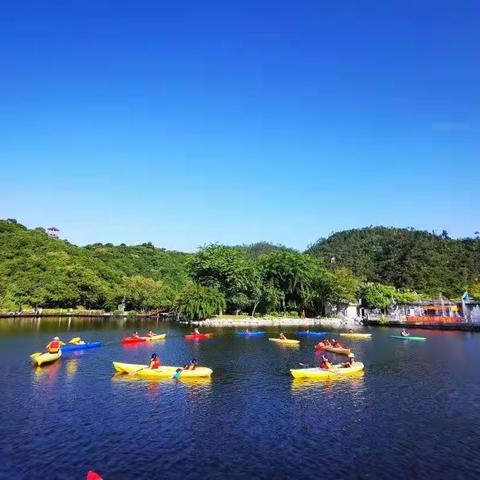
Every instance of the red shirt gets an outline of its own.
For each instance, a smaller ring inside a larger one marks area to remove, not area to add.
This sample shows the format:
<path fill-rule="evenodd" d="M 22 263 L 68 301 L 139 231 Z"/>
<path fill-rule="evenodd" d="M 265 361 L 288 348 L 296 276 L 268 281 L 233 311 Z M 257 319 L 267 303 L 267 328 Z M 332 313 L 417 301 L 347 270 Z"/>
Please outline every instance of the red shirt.
<path fill-rule="evenodd" d="M 158 369 L 161 365 L 159 358 L 158 357 L 156 358 L 151 360 L 150 364 L 150 368 L 153 369 Z"/>

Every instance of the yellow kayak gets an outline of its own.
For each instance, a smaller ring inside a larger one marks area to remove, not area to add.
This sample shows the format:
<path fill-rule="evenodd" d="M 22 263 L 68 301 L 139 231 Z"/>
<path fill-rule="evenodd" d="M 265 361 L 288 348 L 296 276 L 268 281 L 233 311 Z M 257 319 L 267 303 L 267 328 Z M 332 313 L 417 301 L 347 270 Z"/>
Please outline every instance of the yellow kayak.
<path fill-rule="evenodd" d="M 148 342 L 154 341 L 161 340 L 165 339 L 166 335 L 167 334 L 158 334 L 160 335 L 147 336 L 139 337 L 143 339 L 144 339 Z"/>
<path fill-rule="evenodd" d="M 294 345 L 298 345 L 300 342 L 299 340 L 291 339 L 285 339 L 285 340 L 278 338 L 269 338 L 270 341 L 276 342 L 282 344 Z"/>
<path fill-rule="evenodd" d="M 352 375 L 359 372 L 363 371 L 364 367 L 364 364 L 360 362 L 356 362 L 352 367 L 343 367 L 340 365 L 334 365 L 332 369 L 311 368 L 297 369 L 291 369 L 290 372 L 294 378 L 304 378 L 327 379 L 337 378 Z"/>
<path fill-rule="evenodd" d="M 330 346 L 327 346 L 323 347 L 323 350 L 333 353 L 343 355 L 348 355 L 350 352 L 351 354 L 351 349 L 345 348 L 337 348 Z"/>
<path fill-rule="evenodd" d="M 339 335 L 343 337 L 354 338 L 362 339 L 365 338 L 371 338 L 372 334 L 370 333 L 340 333 Z"/>
<path fill-rule="evenodd" d="M 57 352 L 59 353 L 44 353 L 33 358 L 32 362 L 34 366 L 41 366 L 48 363 L 51 363 L 57 360 L 61 357 L 61 351 Z"/>
<path fill-rule="evenodd" d="M 148 365 L 113 362 L 113 366 L 116 372 L 126 374 L 133 374 L 139 377 L 153 379 L 168 378 L 172 378 L 177 369 L 182 367 L 170 366 L 162 366 L 157 369 L 150 369 Z M 210 368 L 204 367 L 198 367 L 194 370 L 183 370 L 180 374 L 180 378 L 206 377 L 210 377 L 213 372 Z"/>

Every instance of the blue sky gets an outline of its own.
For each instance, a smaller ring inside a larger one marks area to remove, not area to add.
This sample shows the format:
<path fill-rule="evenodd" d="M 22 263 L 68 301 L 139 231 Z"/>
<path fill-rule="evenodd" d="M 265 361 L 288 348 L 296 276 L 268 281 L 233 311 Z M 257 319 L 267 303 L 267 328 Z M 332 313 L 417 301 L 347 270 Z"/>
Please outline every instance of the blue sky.
<path fill-rule="evenodd" d="M 448 231 L 452 236 L 468 236 L 479 230 L 480 181 L 480 3 L 473 1 L 379 1 L 166 2 L 156 1 L 6 2 L 0 15 L 0 218 L 15 218 L 29 227 L 58 225 L 64 238 L 78 244 L 105 242 L 134 244 L 150 241 L 161 247 L 188 251 L 210 242 L 237 244 L 265 240 L 302 249 L 320 237 L 342 229 L 381 224 Z"/>

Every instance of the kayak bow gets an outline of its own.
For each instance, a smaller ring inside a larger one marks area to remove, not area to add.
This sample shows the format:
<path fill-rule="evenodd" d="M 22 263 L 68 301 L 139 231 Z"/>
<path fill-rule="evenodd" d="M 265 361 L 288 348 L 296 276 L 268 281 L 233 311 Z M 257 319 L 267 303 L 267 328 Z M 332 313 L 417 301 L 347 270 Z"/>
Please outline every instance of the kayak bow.
<path fill-rule="evenodd" d="M 392 335 L 392 338 L 405 340 L 420 341 L 426 341 L 427 339 L 426 337 L 414 336 L 406 336 L 396 335 Z"/>
<path fill-rule="evenodd" d="M 213 337 L 215 335 L 212 333 L 200 333 L 198 334 L 188 334 L 184 335 L 184 338 L 187 339 L 205 339 Z"/>
<path fill-rule="evenodd" d="M 307 331 L 300 331 L 295 334 L 298 336 L 325 336 L 328 334 L 325 332 Z"/>
<path fill-rule="evenodd" d="M 269 337 L 269 341 L 275 342 L 280 344 L 291 345 L 298 345 L 300 342 L 300 340 L 288 339 L 270 338 Z"/>
<path fill-rule="evenodd" d="M 261 336 L 265 335 L 265 332 L 263 331 L 256 331 L 250 332 L 243 331 L 239 332 L 236 332 L 236 335 L 239 336 Z"/>
<path fill-rule="evenodd" d="M 315 344 L 315 350 L 324 350 L 333 353 L 343 355 L 347 355 L 351 353 L 351 349 L 345 348 L 337 348 L 330 346 L 321 346 L 317 344 L 316 346 Z"/>
<path fill-rule="evenodd" d="M 39 367 L 45 364 L 51 363 L 56 361 L 57 360 L 61 357 L 62 351 L 61 353 L 60 349 L 58 353 L 44 353 L 40 355 L 34 357 L 32 360 L 33 365 L 39 366 Z"/>
<path fill-rule="evenodd" d="M 355 333 L 351 332 L 353 333 L 340 333 L 339 336 L 350 338 L 359 339 L 364 339 L 371 338 L 372 334 L 370 333 Z"/>
<path fill-rule="evenodd" d="M 89 343 L 77 344 L 68 344 L 61 347 L 61 351 L 64 352 L 89 349 L 99 347 L 102 345 L 101 342 L 87 342 Z"/>

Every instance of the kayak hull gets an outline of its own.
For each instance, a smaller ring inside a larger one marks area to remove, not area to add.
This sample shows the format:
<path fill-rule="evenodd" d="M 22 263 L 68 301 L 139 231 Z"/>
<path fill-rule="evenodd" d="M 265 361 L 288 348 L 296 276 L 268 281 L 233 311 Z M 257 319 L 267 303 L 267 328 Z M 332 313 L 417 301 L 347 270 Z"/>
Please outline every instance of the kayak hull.
<path fill-rule="evenodd" d="M 83 350 L 100 347 L 102 345 L 101 342 L 88 342 L 90 343 L 80 344 L 68 344 L 61 347 L 61 351 L 64 352 Z"/>
<path fill-rule="evenodd" d="M 340 333 L 339 336 L 344 337 L 358 339 L 367 339 L 371 338 L 372 334 L 370 333 Z"/>
<path fill-rule="evenodd" d="M 58 360 L 61 356 L 62 352 L 60 351 L 57 353 L 44 353 L 32 359 L 32 361 L 33 365 L 37 366 L 41 366 L 47 364 L 52 363 Z"/>
<path fill-rule="evenodd" d="M 160 335 L 146 336 L 140 338 L 145 339 L 146 342 L 150 342 L 162 340 L 166 338 L 166 334 L 158 334 Z"/>
<path fill-rule="evenodd" d="M 328 334 L 325 332 L 316 332 L 310 331 L 311 332 L 301 331 L 296 333 L 297 336 L 325 336 Z"/>
<path fill-rule="evenodd" d="M 330 379 L 344 377 L 356 374 L 364 370 L 364 364 L 360 362 L 356 362 L 352 367 L 348 367 L 346 368 L 339 365 L 334 365 L 332 369 L 311 368 L 297 369 L 291 369 L 290 372 L 294 378 L 302 378 L 319 379 L 317 380 L 326 379 Z"/>
<path fill-rule="evenodd" d="M 146 342 L 145 338 L 139 337 L 126 337 L 121 340 L 122 345 L 123 344 L 135 344 L 142 343 Z"/>
<path fill-rule="evenodd" d="M 320 350 L 324 350 L 328 352 L 337 354 L 342 355 L 347 355 L 351 353 L 351 349 L 345 348 L 337 348 L 329 346 L 325 346 L 315 345 L 315 350 L 319 351 Z"/>
<path fill-rule="evenodd" d="M 269 338 L 269 341 L 275 342 L 280 344 L 289 345 L 298 345 L 300 342 L 300 340 L 288 339 L 284 340 L 277 338 Z"/>
<path fill-rule="evenodd" d="M 427 339 L 426 337 L 414 336 L 403 336 L 399 335 L 397 336 L 393 335 L 392 338 L 405 340 L 418 341 L 426 341 Z"/>
<path fill-rule="evenodd" d="M 203 333 L 199 334 L 188 334 L 184 335 L 184 338 L 187 339 L 194 339 L 192 340 L 201 339 L 207 339 L 212 337 L 215 335 L 212 333 Z"/>
<path fill-rule="evenodd" d="M 262 331 L 255 331 L 253 332 L 236 332 L 236 335 L 239 336 L 244 336 L 248 337 L 253 336 L 264 336 L 266 332 Z"/>
<path fill-rule="evenodd" d="M 138 337 L 127 337 L 123 338 L 121 342 L 124 344 L 134 344 L 154 341 L 161 340 L 165 339 L 166 335 L 167 334 L 161 334 L 159 335 L 155 335 L 150 337 L 146 336 Z"/>
<path fill-rule="evenodd" d="M 113 367 L 117 373 L 130 374 L 143 378 L 153 379 L 172 378 L 178 368 L 182 368 L 177 366 L 162 366 L 157 369 L 150 369 L 148 365 L 123 363 L 119 362 L 113 362 Z M 210 368 L 204 367 L 198 367 L 194 370 L 183 370 L 180 374 L 180 378 L 210 377 L 213 372 Z"/>

